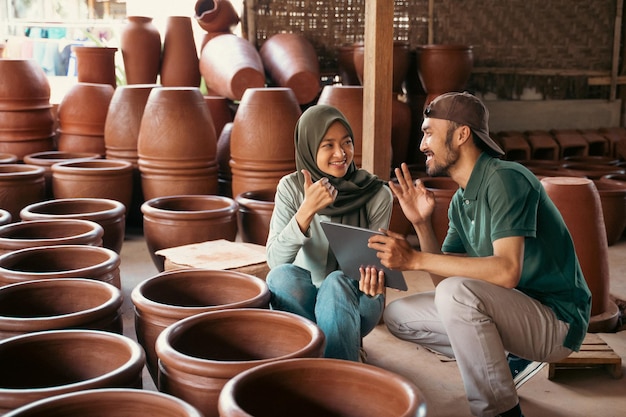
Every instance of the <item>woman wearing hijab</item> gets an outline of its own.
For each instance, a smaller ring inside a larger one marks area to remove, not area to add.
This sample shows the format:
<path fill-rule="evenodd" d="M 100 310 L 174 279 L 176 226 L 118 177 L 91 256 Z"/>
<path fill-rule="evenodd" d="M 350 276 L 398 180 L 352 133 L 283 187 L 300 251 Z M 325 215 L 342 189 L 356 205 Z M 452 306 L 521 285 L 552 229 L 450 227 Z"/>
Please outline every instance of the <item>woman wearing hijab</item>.
<path fill-rule="evenodd" d="M 296 171 L 282 178 L 278 184 L 267 244 L 267 260 L 271 269 L 266 279 L 271 293 L 271 305 L 273 309 L 291 312 L 310 319 L 318 325 L 326 336 L 325 357 L 358 361 L 360 357 L 361 338 L 372 330 L 379 321 L 384 307 L 384 273 L 372 274 L 361 271 L 362 278 L 358 282 L 347 277 L 339 269 L 319 221 L 330 221 L 375 230 L 388 228 L 394 199 L 387 185 L 377 177 L 362 169 L 357 168 L 353 160 L 354 146 L 352 129 L 342 113 L 332 106 L 318 105 L 309 108 L 299 118 L 295 129 Z"/>

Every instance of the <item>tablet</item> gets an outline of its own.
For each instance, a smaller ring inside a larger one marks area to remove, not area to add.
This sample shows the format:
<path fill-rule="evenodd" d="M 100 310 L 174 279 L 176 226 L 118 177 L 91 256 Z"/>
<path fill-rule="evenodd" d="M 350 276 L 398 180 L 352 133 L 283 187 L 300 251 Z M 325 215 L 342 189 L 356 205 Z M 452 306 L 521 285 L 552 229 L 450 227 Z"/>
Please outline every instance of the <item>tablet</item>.
<path fill-rule="evenodd" d="M 358 281 L 360 277 L 359 267 L 364 266 L 372 266 L 385 272 L 385 286 L 405 291 L 408 289 L 405 279 L 401 271 L 391 270 L 383 266 L 377 256 L 377 251 L 368 247 L 367 245 L 369 237 L 377 234 L 382 236 L 382 232 L 357 227 L 324 221 L 320 221 L 322 228 L 328 239 L 330 246 L 341 269 L 347 276 Z"/>

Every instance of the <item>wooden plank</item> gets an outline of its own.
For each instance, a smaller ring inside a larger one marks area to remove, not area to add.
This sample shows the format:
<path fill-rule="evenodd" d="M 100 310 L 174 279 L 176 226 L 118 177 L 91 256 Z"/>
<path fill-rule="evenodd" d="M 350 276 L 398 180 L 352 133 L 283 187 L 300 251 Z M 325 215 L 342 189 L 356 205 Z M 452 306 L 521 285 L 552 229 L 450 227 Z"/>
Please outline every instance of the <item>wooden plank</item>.
<path fill-rule="evenodd" d="M 568 357 L 556 362 L 549 364 L 548 378 L 553 379 L 558 369 L 604 367 L 610 374 L 615 379 L 622 377 L 622 369 L 621 367 L 622 361 L 620 356 L 616 354 L 610 346 L 596 334 L 588 333 L 584 340 L 579 352 L 574 352 Z"/>

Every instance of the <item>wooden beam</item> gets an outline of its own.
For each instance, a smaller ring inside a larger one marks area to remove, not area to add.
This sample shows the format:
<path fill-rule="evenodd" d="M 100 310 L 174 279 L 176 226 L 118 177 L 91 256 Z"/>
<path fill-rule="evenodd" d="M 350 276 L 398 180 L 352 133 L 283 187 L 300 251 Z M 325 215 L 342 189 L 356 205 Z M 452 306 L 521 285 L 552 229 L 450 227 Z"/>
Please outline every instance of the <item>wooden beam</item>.
<path fill-rule="evenodd" d="M 393 36 L 393 23 L 394 3 L 386 0 L 367 0 L 365 4 L 364 75 L 363 135 L 362 140 L 362 167 L 383 179 L 388 180 L 390 176 L 391 150 L 392 100 Z"/>
<path fill-rule="evenodd" d="M 603 77 L 592 77 L 588 78 L 588 85 L 599 85 L 597 86 L 606 85 L 622 85 L 626 84 L 626 76 L 615 76 L 617 77 L 609 76 L 605 76 Z"/>
<path fill-rule="evenodd" d="M 623 6 L 623 0 L 617 0 L 614 33 L 611 76 L 610 91 L 610 100 L 612 101 L 616 100 L 617 92 L 617 82 L 619 67 L 619 60 L 621 37 Z"/>

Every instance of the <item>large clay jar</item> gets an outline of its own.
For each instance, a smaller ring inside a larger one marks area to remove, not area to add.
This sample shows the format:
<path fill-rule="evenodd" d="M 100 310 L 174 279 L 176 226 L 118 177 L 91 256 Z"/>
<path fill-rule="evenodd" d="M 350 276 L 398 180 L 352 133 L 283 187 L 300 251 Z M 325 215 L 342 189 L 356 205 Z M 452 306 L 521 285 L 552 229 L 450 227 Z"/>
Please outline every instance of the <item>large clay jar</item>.
<path fill-rule="evenodd" d="M 150 199 L 143 204 L 141 209 L 144 216 L 144 236 L 153 261 L 159 271 L 164 271 L 164 258 L 155 253 L 159 250 L 212 240 L 223 239 L 234 241 L 237 234 L 237 203 L 231 198 L 213 195 L 180 195 L 178 196 L 169 196 Z"/>
<path fill-rule="evenodd" d="M 233 123 L 232 122 L 225 124 L 218 139 L 217 148 L 218 174 L 218 194 L 224 196 L 232 198 L 232 173 L 230 167 L 230 141 Z"/>
<path fill-rule="evenodd" d="M 407 76 L 407 72 L 409 67 L 410 54 L 408 42 L 402 41 L 393 41 L 392 66 L 392 92 L 398 94 L 402 92 L 402 87 Z M 364 82 L 364 51 L 365 47 L 363 42 L 359 42 L 354 45 L 353 55 L 355 70 L 361 84 Z"/>
<path fill-rule="evenodd" d="M 208 88 L 216 94 L 234 100 L 241 100 L 246 90 L 252 88 L 261 88 L 265 86 L 265 74 L 263 64 L 259 53 L 249 41 L 233 34 L 224 34 L 210 39 L 202 50 L 200 58 L 200 70 Z"/>
<path fill-rule="evenodd" d="M 610 275 L 608 257 L 608 246 L 601 202 L 598 191 L 592 180 L 580 177 L 546 177 L 540 180 L 548 195 L 560 212 L 572 237 L 581 268 L 592 295 L 592 308 L 588 332 L 609 332 L 614 330 L 619 316 L 619 310 L 616 304 L 610 300 Z"/>
<path fill-rule="evenodd" d="M 219 397 L 219 407 L 220 417 L 289 417 L 293 416 L 310 417 L 322 415 L 350 417 L 425 417 L 427 413 L 427 401 L 417 386 L 405 377 L 382 368 L 355 362 L 321 358 L 298 358 L 260 365 L 236 375 L 224 387 Z M 272 398 L 272 403 L 267 402 L 266 398 Z"/>
<path fill-rule="evenodd" d="M 240 19 L 231 2 L 227 0 L 197 0 L 194 7 L 195 12 L 194 16 L 200 27 L 209 33 L 220 32 L 230 32 L 232 27 L 238 24 Z"/>
<path fill-rule="evenodd" d="M 355 44 L 348 44 L 338 47 L 337 52 L 337 61 L 342 85 L 361 85 L 354 63 L 354 54 Z"/>
<path fill-rule="evenodd" d="M 122 29 L 120 35 L 120 47 L 122 54 L 127 84 L 155 84 L 160 70 L 161 52 L 161 37 L 159 31 L 153 23 L 153 18 L 144 16 L 128 16 L 126 25 Z"/>
<path fill-rule="evenodd" d="M 408 104 L 398 99 L 398 97 L 394 92 L 392 99 L 392 121 L 391 142 L 392 154 L 391 167 L 392 173 L 394 168 L 400 167 L 402 163 L 408 161 L 409 149 L 411 137 L 412 117 L 412 110 Z"/>
<path fill-rule="evenodd" d="M 16 161 L 21 161 L 25 155 L 29 153 L 54 149 L 54 121 L 51 109 L 51 105 L 47 108 L 35 109 L 26 110 L 4 111 L 0 110 L 0 152 L 7 154 L 11 154 L 15 156 Z"/>
<path fill-rule="evenodd" d="M 594 184 L 599 193 L 607 237 L 607 245 L 611 246 L 618 242 L 622 235 L 626 227 L 626 184 L 620 181 L 602 178 L 598 180 L 594 180 Z"/>
<path fill-rule="evenodd" d="M 204 99 L 212 119 L 218 142 L 224 126 L 228 123 L 232 123 L 234 115 L 229 106 L 229 101 L 227 98 L 219 96 L 205 95 Z"/>
<path fill-rule="evenodd" d="M 201 79 L 198 54 L 193 34 L 191 23 L 191 18 L 186 16 L 170 16 L 167 18 L 164 36 L 160 77 L 160 81 L 163 86 L 172 87 L 178 86 L 199 87 Z"/>
<path fill-rule="evenodd" d="M 38 246 L 17 250 L 0 255 L 0 286 L 27 281 L 43 279 L 70 278 L 86 278 L 106 282 L 121 290 L 120 272 L 119 270 L 120 256 L 112 250 L 101 247 L 84 245 L 58 245 L 54 246 Z"/>
<path fill-rule="evenodd" d="M 318 96 L 320 89 L 321 77 L 317 53 L 311 42 L 301 34 L 293 33 L 277 33 L 268 38 L 261 47 L 259 52 L 265 69 L 271 79 L 278 86 L 291 88 L 294 93 L 299 104 L 309 104 Z"/>
<path fill-rule="evenodd" d="M 42 220 L 24 221 L 11 223 L 0 226 L 0 254 L 30 247 L 39 246 L 70 245 L 81 245 L 102 246 L 102 239 L 104 232 L 103 228 L 98 224 L 92 221 L 76 219 L 51 219 L 49 220 Z"/>
<path fill-rule="evenodd" d="M 363 87 L 359 85 L 351 85 L 347 86 L 341 85 L 330 85 L 323 88 L 317 103 L 333 106 L 343 113 L 352 129 L 354 137 L 354 161 L 356 165 L 360 167 L 362 162 L 362 142 L 363 120 Z"/>
<path fill-rule="evenodd" d="M 113 47 L 83 46 L 75 45 L 71 47 L 76 57 L 76 66 L 77 78 L 79 82 L 106 84 L 111 85 L 114 89 L 117 85 L 115 62 L 115 54 L 118 49 Z"/>
<path fill-rule="evenodd" d="M 96 198 L 72 198 L 70 199 L 56 199 L 37 202 L 24 207 L 16 218 L 20 218 L 25 221 L 35 220 L 64 219 L 77 219 L 90 220 L 101 225 L 104 230 L 103 239 L 103 247 L 110 249 L 119 254 L 121 251 L 125 235 L 125 206 L 120 202 L 115 200 Z"/>
<path fill-rule="evenodd" d="M 197 87 L 165 87 L 151 90 L 141 123 L 138 141 L 138 164 L 141 175 L 144 200 L 173 195 L 190 194 L 216 194 L 218 181 L 216 151 L 217 141 L 211 116 L 202 94 Z"/>
<path fill-rule="evenodd" d="M 229 271 L 188 268 L 164 272 L 143 281 L 133 289 L 131 296 L 135 313 L 135 328 L 138 341 L 146 351 L 147 367 L 153 379 L 157 383 L 157 358 L 155 347 L 157 337 L 168 326 L 182 319 L 204 312 L 237 308 L 269 308 L 269 290 L 266 283 L 260 278 L 234 271 Z"/>
<path fill-rule="evenodd" d="M 218 399 L 221 389 L 229 379 L 246 370 L 266 363 L 300 357 L 321 357 L 325 344 L 324 335 L 314 323 L 300 316 L 282 311 L 250 308 L 252 309 L 232 309 L 203 313 L 186 318 L 171 325 L 160 334 L 156 343 L 156 350 L 159 361 L 159 390 L 178 397 L 197 407 L 207 417 L 218 417 Z"/>
<path fill-rule="evenodd" d="M 123 334 L 123 327 L 121 310 L 123 299 L 122 291 L 107 283 L 88 279 L 72 278 L 63 279 L 33 280 L 0 287 L 0 340 L 26 333 L 62 329 L 89 329 L 107 331 Z"/>
<path fill-rule="evenodd" d="M 43 168 L 36 166 L 24 164 L 2 164 L 0 167 L 0 207 L 8 211 L 13 219 L 18 219 L 20 215 L 20 211 L 26 206 L 43 200 L 45 196 L 45 172 Z"/>
<path fill-rule="evenodd" d="M 30 403 L 5 415 L 5 417 L 103 417 L 118 415 L 121 409 L 126 417 L 204 417 L 198 410 L 187 403 L 173 396 L 155 391 L 141 390 L 130 388 L 101 388 L 74 392 L 55 396 Z"/>
<path fill-rule="evenodd" d="M 449 223 L 448 216 L 448 209 L 453 196 L 460 186 L 448 177 L 425 177 L 420 179 L 420 180 L 428 190 L 433 192 L 435 200 L 435 208 L 431 218 L 434 231 L 440 246 L 442 245 L 447 233 Z"/>
<path fill-rule="evenodd" d="M 52 165 L 62 162 L 79 160 L 98 159 L 102 157 L 97 153 L 67 152 L 52 150 L 50 151 L 37 152 L 25 155 L 23 160 L 26 164 L 43 167 L 45 171 L 44 174 L 46 190 L 46 199 L 52 199 L 54 196 L 52 185 Z"/>
<path fill-rule="evenodd" d="M 235 197 L 235 199 L 239 205 L 238 224 L 239 233 L 243 242 L 252 243 L 260 245 L 266 245 L 269 232 L 269 226 L 274 207 L 275 190 L 272 189 L 268 190 L 257 190 L 244 192 Z"/>
<path fill-rule="evenodd" d="M 473 57 L 472 46 L 455 44 L 431 44 L 427 45 L 422 45 L 417 47 L 418 60 L 418 75 L 424 89 L 427 93 L 426 106 L 437 96 L 447 92 L 462 91 L 465 87 L 470 77 L 473 66 Z"/>
<path fill-rule="evenodd" d="M 60 162 L 52 166 L 52 186 L 55 199 L 90 198 L 110 199 L 121 202 L 128 212 L 131 203 L 133 179 L 133 166 L 131 162 L 113 159 L 94 159 L 87 160 Z"/>
<path fill-rule="evenodd" d="M 142 388 L 142 370 L 146 359 L 141 346 L 130 338 L 115 333 L 93 330 L 50 330 L 50 331 L 30 333 L 13 337 L 0 342 L 0 367 L 3 371 L 0 375 L 0 410 L 2 414 L 38 400 L 73 392 L 91 389 L 108 388 Z"/>
<path fill-rule="evenodd" d="M 59 151 L 96 153 L 105 156 L 104 129 L 109 106 L 115 90 L 109 84 L 87 83 L 79 82 L 70 88 L 59 104 L 58 115 L 57 147 Z"/>
<path fill-rule="evenodd" d="M 231 156 L 230 165 L 232 173 L 232 194 L 236 196 L 244 192 L 262 189 L 276 189 L 279 179 L 295 170 L 295 157 L 294 132 L 296 123 L 301 113 L 298 103 L 292 90 L 284 87 L 274 88 L 253 88 L 246 90 L 236 113 L 231 134 L 230 151 Z"/>

